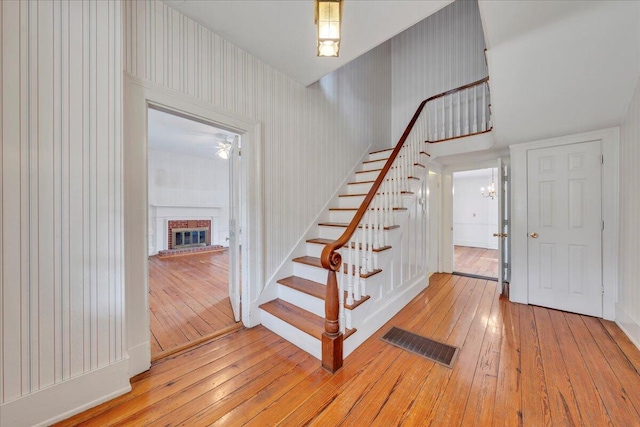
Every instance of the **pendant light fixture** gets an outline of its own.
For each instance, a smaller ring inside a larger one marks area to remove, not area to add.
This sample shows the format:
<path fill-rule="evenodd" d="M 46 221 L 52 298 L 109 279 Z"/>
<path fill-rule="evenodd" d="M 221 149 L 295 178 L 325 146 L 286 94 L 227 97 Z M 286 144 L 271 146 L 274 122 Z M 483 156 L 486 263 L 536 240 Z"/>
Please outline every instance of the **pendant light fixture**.
<path fill-rule="evenodd" d="M 342 10 L 342 0 L 316 0 L 315 21 L 317 28 L 317 55 L 320 57 L 338 57 L 339 55 L 341 32 Z"/>

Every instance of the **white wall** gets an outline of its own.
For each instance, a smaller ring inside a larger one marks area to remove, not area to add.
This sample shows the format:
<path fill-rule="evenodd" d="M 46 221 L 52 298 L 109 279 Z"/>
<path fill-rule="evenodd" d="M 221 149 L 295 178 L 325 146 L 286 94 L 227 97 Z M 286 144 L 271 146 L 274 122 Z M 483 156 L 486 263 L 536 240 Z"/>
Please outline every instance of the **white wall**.
<path fill-rule="evenodd" d="M 36 424 L 91 402 L 96 403 L 110 394 L 126 391 L 129 387 L 126 375 L 126 350 L 123 346 L 123 323 L 121 107 L 121 7 L 117 1 L 27 1 L 0 1 L 0 44 L 2 63 L 0 74 L 2 101 L 0 108 L 0 176 L 2 189 L 0 203 L 0 293 L 1 297 L 0 338 L 0 424 L 4 426 Z"/>
<path fill-rule="evenodd" d="M 148 149 L 148 168 L 149 213 L 150 253 L 154 253 L 167 247 L 156 247 L 157 235 L 155 214 L 158 207 L 181 207 L 200 208 L 197 213 L 217 217 L 217 230 L 212 230 L 212 244 L 226 245 L 225 239 L 228 235 L 229 207 L 229 161 L 218 157 L 212 158 L 199 157 L 171 152 Z"/>
<path fill-rule="evenodd" d="M 390 136 L 391 82 L 391 43 L 385 43 L 337 71 L 306 88 L 159 1 L 124 2 L 125 53 L 124 62 L 125 72 L 259 121 L 263 124 L 264 181 L 265 279 L 273 274 L 368 146 L 389 146 Z"/>
<path fill-rule="evenodd" d="M 498 231 L 498 210 L 499 206 L 497 196 L 493 199 L 482 197 L 480 190 L 481 187 L 487 188 L 491 181 L 491 171 L 494 171 L 494 179 L 497 188 L 497 168 L 475 171 L 454 173 L 453 178 L 454 193 L 453 198 L 453 241 L 455 245 L 494 249 L 498 249 L 498 239 L 492 235 Z"/>
<path fill-rule="evenodd" d="M 393 72 L 392 83 L 392 144 L 396 144 L 421 101 L 429 97 L 483 78 L 489 74 L 484 56 L 485 44 L 477 1 L 465 1 L 455 2 L 391 39 Z"/>
<path fill-rule="evenodd" d="M 620 136 L 620 212 L 619 269 L 619 280 L 616 313 L 616 320 L 634 341 L 636 345 L 640 347 L 640 283 L 638 279 L 640 275 L 640 265 L 637 258 L 640 253 L 640 222 L 637 217 L 640 210 L 640 148 L 640 80 L 639 80 L 625 119 L 621 127 Z"/>

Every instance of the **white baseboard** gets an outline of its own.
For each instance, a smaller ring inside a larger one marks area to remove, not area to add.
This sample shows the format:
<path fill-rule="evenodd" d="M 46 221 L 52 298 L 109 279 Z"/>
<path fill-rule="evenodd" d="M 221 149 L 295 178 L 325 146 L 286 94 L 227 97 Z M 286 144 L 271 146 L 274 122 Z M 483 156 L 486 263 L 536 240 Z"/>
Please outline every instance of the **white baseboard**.
<path fill-rule="evenodd" d="M 640 324 L 636 321 L 618 304 L 616 304 L 616 309 L 615 322 L 620 328 L 628 337 L 635 346 L 640 349 Z"/>
<path fill-rule="evenodd" d="M 129 377 L 132 377 L 140 373 L 147 371 L 150 367 L 151 356 L 150 343 L 151 342 L 147 341 L 137 345 L 128 349 L 127 352 L 129 356 Z"/>
<path fill-rule="evenodd" d="M 64 419 L 130 391 L 131 387 L 129 380 L 129 358 L 59 383 L 9 402 L 0 406 L 0 425 L 4 427 L 45 426 Z"/>

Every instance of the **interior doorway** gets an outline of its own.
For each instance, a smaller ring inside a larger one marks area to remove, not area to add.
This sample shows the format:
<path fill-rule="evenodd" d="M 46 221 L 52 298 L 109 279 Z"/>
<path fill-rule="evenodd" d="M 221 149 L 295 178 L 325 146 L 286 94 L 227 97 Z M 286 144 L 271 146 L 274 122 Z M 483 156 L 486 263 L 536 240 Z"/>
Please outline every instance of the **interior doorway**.
<path fill-rule="evenodd" d="M 453 259 L 453 273 L 457 274 L 494 280 L 498 280 L 500 263 L 499 236 L 495 236 L 499 229 L 499 213 L 500 209 L 499 196 L 499 168 L 490 168 L 453 172 L 453 222 L 452 220 L 454 254 Z"/>
<path fill-rule="evenodd" d="M 148 108 L 147 154 L 148 164 L 148 273 L 151 359 L 154 360 L 241 327 L 239 309 L 239 285 L 240 243 L 236 229 L 239 219 L 239 163 L 240 140 L 239 135 L 202 121 L 156 109 Z M 238 300 L 238 304 L 233 307 L 234 295 Z"/>

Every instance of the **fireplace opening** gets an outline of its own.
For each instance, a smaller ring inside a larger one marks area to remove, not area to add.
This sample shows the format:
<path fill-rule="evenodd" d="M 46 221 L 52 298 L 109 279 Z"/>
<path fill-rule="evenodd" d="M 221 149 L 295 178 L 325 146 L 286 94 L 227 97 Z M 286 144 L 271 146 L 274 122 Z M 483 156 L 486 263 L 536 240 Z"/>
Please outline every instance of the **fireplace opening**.
<path fill-rule="evenodd" d="M 173 247 L 174 249 L 191 247 L 207 246 L 209 228 L 181 228 L 179 229 L 172 229 L 172 235 Z"/>

